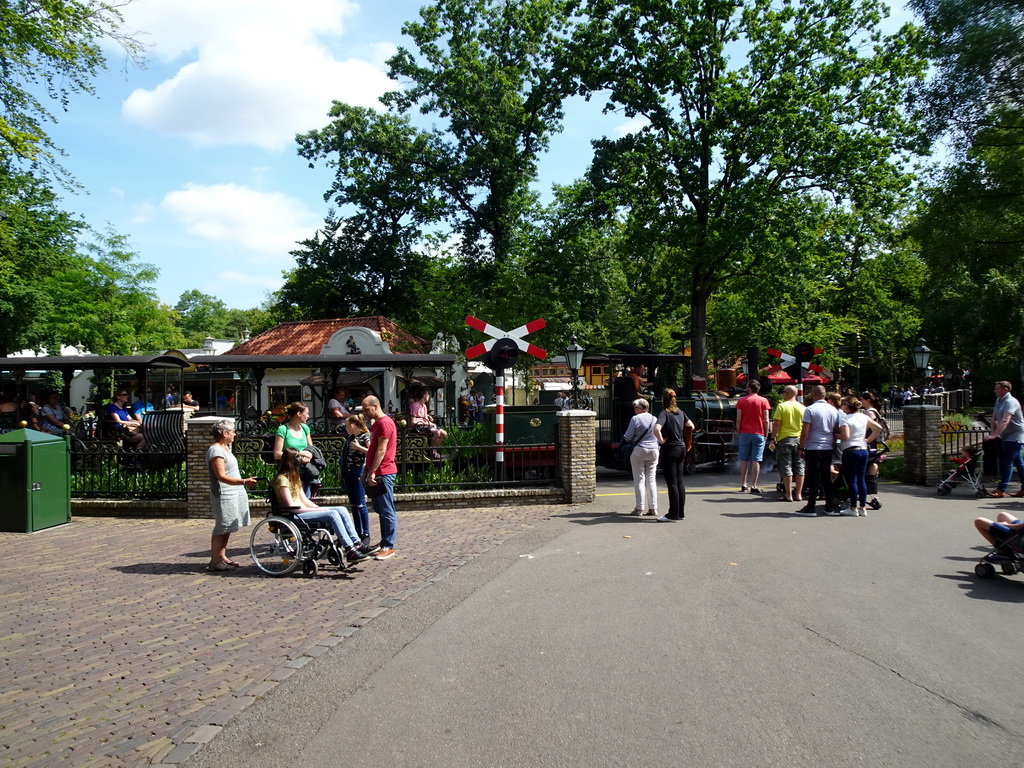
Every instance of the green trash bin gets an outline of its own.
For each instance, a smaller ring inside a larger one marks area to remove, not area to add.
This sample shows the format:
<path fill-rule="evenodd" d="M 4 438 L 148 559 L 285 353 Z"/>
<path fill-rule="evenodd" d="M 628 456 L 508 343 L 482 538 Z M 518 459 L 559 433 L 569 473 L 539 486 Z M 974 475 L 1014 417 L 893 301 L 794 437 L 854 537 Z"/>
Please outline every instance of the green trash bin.
<path fill-rule="evenodd" d="M 27 429 L 19 429 L 0 435 L 0 507 L 0 532 L 32 532 L 71 522 L 70 490 L 70 446 L 65 438 Z"/>

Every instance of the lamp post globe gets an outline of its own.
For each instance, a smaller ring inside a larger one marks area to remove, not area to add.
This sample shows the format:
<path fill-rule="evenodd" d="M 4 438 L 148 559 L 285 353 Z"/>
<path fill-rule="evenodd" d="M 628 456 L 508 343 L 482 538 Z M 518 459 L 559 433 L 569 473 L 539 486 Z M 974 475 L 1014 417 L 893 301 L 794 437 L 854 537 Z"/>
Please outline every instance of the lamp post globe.
<path fill-rule="evenodd" d="M 582 367 L 583 360 L 585 349 L 579 345 L 576 336 L 573 336 L 571 342 L 565 349 L 565 356 L 567 365 L 571 371 L 572 381 L 572 390 L 571 395 L 573 408 L 577 408 L 581 407 L 581 400 L 579 392 L 578 377 L 579 371 Z"/>

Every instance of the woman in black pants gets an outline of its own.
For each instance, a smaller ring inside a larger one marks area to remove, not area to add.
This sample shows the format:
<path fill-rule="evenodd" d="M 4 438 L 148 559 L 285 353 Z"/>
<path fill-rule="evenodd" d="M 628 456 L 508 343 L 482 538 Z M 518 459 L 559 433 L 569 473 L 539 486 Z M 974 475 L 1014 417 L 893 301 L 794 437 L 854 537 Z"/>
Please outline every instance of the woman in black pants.
<path fill-rule="evenodd" d="M 666 389 L 662 392 L 663 410 L 658 416 L 654 430 L 655 436 L 661 446 L 660 457 L 661 468 L 668 486 L 669 511 L 666 515 L 658 518 L 658 522 L 673 522 L 684 518 L 685 506 L 684 465 L 686 454 L 692 443 L 693 424 L 677 405 L 675 390 Z"/>

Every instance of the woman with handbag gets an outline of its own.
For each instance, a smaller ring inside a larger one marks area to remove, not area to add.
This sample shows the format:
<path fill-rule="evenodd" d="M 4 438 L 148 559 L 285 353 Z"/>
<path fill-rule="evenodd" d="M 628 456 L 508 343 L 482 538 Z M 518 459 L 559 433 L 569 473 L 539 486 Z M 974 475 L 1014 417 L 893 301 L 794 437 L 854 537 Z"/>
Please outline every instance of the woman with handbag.
<path fill-rule="evenodd" d="M 657 516 L 657 503 L 656 472 L 659 455 L 659 445 L 654 433 L 655 419 L 649 412 L 649 404 L 645 398 L 638 398 L 633 401 L 634 415 L 631 419 L 621 442 L 632 444 L 633 448 L 629 456 L 635 490 L 635 507 L 630 514 L 634 516 L 641 516 L 646 508 L 646 515 Z"/>
<path fill-rule="evenodd" d="M 658 416 L 654 429 L 655 437 L 661 446 L 660 463 L 668 488 L 669 511 L 666 515 L 658 518 L 658 522 L 674 522 L 684 518 L 685 504 L 684 465 L 687 452 L 692 446 L 693 424 L 677 405 L 676 394 L 674 390 L 667 388 L 662 392 L 663 410 Z"/>

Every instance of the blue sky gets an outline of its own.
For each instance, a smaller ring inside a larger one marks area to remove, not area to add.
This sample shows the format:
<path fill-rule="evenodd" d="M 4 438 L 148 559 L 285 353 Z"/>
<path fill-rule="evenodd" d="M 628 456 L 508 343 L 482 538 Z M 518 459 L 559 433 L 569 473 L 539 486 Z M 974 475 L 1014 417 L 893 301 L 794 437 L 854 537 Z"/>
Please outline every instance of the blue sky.
<path fill-rule="evenodd" d="M 259 305 L 281 282 L 281 272 L 294 266 L 289 251 L 319 228 L 328 207 L 321 197 L 331 182 L 326 168 L 311 169 L 295 152 L 294 134 L 325 126 L 331 100 L 378 107 L 377 97 L 397 85 L 387 79 L 385 61 L 402 43 L 401 25 L 417 17 L 424 0 L 379 0 L 375 3 L 338 0 L 136 0 L 124 9 L 125 27 L 148 46 L 146 68 L 122 67 L 122 53 L 110 51 L 110 71 L 96 81 L 96 98 L 79 94 L 49 133 L 68 154 L 63 163 L 86 191 L 65 197 L 64 208 L 80 213 L 97 230 L 108 224 L 128 238 L 142 260 L 160 268 L 156 289 L 160 301 L 173 305 L 184 290 L 197 289 L 242 310 Z M 601 115 L 601 102 L 570 104 L 563 132 L 555 136 L 542 166 L 541 191 L 581 176 L 590 157 L 590 140 L 601 135 L 621 135 L 627 124 L 623 115 Z"/>

